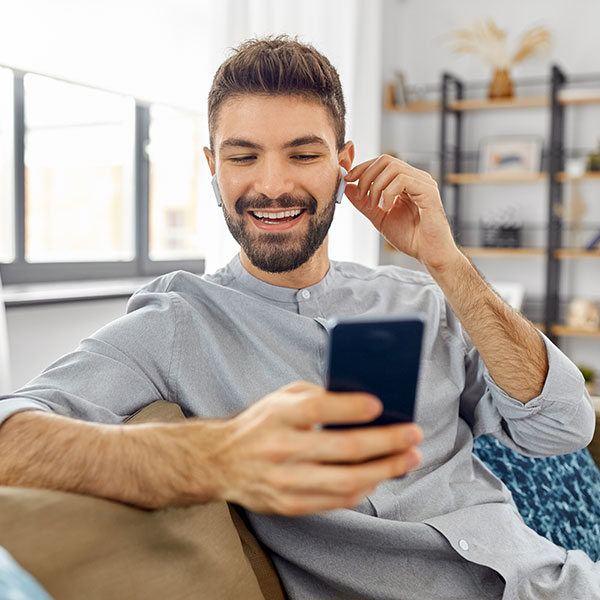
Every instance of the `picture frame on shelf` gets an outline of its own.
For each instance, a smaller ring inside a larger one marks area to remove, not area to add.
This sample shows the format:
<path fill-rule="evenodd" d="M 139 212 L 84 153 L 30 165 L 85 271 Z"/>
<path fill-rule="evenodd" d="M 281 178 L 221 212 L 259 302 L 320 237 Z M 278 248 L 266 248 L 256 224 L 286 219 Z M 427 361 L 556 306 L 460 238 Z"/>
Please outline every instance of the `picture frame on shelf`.
<path fill-rule="evenodd" d="M 543 138 L 536 136 L 511 135 L 513 136 L 496 136 L 484 138 L 481 142 L 479 156 L 479 172 L 483 174 L 511 175 L 522 174 L 535 174 L 541 171 L 542 164 Z"/>

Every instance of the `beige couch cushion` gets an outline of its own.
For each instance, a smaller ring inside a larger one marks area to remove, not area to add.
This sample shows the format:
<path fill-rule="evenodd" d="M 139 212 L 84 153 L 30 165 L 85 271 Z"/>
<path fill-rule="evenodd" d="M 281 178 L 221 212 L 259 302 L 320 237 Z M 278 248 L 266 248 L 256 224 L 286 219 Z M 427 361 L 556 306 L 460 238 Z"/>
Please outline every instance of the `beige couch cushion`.
<path fill-rule="evenodd" d="M 0 487 L 0 544 L 58 600 L 155 600 L 226 599 L 263 600 L 265 596 L 247 557 L 226 503 L 220 502 L 197 506 L 150 511 L 103 499 L 57 491 L 8 487 Z M 178 406 L 157 402 L 135 416 L 132 422 L 177 420 L 183 417 Z M 268 600 L 284 597 L 269 559 L 264 554 L 257 559 Z M 247 531 L 253 554 L 262 552 L 255 539 Z"/>
<path fill-rule="evenodd" d="M 263 594 L 247 559 L 225 502 L 193 507 L 148 511 L 118 503 L 86 496 L 55 491 L 2 487 L 0 491 L 0 544 L 58 600 L 130 600 L 226 599 L 243 598 L 262 600 Z"/>

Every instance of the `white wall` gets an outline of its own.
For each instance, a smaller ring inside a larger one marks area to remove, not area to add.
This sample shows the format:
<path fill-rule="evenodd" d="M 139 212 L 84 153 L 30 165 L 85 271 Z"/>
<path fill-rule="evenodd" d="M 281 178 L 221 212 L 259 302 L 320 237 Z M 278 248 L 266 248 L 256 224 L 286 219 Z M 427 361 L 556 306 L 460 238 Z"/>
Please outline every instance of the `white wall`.
<path fill-rule="evenodd" d="M 106 300 L 60 303 L 46 305 L 14 307 L 7 309 L 8 334 L 10 351 L 11 381 L 13 389 L 20 387 L 37 375 L 59 357 L 75 349 L 79 342 L 106 324 L 125 314 L 126 298 Z"/>
<path fill-rule="evenodd" d="M 553 34 L 553 49 L 547 57 L 525 61 L 513 69 L 512 77 L 549 77 L 551 64 L 557 63 L 567 74 L 600 73 L 598 26 L 600 20 L 600 3 L 593 0 L 507 0 L 500 2 L 489 0 L 384 0 L 384 80 L 392 81 L 395 69 L 404 71 L 408 85 L 439 84 L 443 72 L 450 72 L 467 81 L 489 81 L 490 68 L 476 56 L 454 54 L 447 46 L 448 35 L 478 19 L 492 18 L 500 28 L 507 31 L 510 47 L 515 51 L 519 35 L 532 26 L 543 25 Z M 498 206 L 508 203 L 516 206 L 524 222 L 547 223 L 547 184 L 526 184 L 501 186 L 463 186 L 464 219 L 477 223 L 480 217 Z M 464 115 L 464 148 L 476 151 L 483 137 L 512 134 L 535 134 L 548 140 L 550 124 L 548 111 L 544 109 L 472 112 Z M 382 149 L 395 151 L 408 160 L 431 160 L 424 153 L 437 151 L 439 142 L 439 116 L 435 114 L 411 115 L 385 114 L 383 118 Z M 518 281 L 523 284 L 529 298 L 541 299 L 545 289 L 545 259 L 532 257 L 521 259 L 473 259 L 476 265 L 491 281 Z M 582 295 L 600 302 L 600 262 L 595 259 L 562 262 L 561 294 L 567 298 Z M 593 149 L 600 139 L 600 107 L 596 105 L 580 108 L 566 108 L 566 146 Z M 560 344 L 576 362 L 593 365 L 600 373 L 600 341 L 596 338 L 564 338 Z M 586 181 L 580 186 L 588 209 L 585 221 L 600 224 L 600 184 Z M 384 261 L 418 268 L 415 262 L 387 252 Z M 545 229 L 533 234 L 533 242 L 544 243 Z M 569 203 L 572 192 L 571 185 L 566 185 L 564 200 Z"/>

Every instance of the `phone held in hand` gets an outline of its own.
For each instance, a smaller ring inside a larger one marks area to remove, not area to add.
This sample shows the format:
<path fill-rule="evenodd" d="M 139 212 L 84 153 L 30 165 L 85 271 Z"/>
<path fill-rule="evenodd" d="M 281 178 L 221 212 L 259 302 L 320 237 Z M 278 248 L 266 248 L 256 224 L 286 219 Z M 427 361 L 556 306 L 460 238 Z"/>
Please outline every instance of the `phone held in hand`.
<path fill-rule="evenodd" d="M 411 315 L 380 317 L 356 317 L 332 320 L 329 326 L 330 331 L 327 382 L 327 389 L 336 392 L 368 392 L 378 397 L 383 404 L 383 413 L 370 423 L 356 424 L 327 425 L 330 428 L 342 428 L 381 425 L 414 421 L 417 386 L 425 321 L 420 315 Z"/>

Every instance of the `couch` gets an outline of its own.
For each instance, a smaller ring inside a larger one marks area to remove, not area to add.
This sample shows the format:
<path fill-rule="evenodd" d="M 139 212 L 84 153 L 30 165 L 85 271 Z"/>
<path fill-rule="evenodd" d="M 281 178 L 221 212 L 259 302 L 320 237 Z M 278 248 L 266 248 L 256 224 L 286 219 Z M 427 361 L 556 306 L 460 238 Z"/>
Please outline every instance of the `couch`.
<path fill-rule="evenodd" d="M 284 600 L 287 596 L 270 559 L 248 528 L 236 507 L 223 502 L 180 508 L 146 510 L 108 500 L 58 491 L 9 487 L 0 487 L 0 545 L 7 549 L 20 565 L 35 577 L 56 600 L 181 600 L 202 599 Z M 600 473 L 585 450 L 569 456 L 568 486 L 552 480 L 557 473 L 556 465 L 540 464 L 547 476 L 539 488 L 547 491 L 549 483 L 560 496 L 561 510 L 569 514 L 570 530 L 590 532 L 589 538 L 562 540 L 560 531 L 558 541 L 567 547 L 582 547 L 592 555 L 594 538 L 600 545 Z M 528 499 L 527 489 L 535 479 L 530 461 L 541 460 L 506 455 L 507 448 L 495 445 L 495 440 L 479 438 L 476 449 L 500 476 L 514 470 L 507 460 L 521 460 L 518 471 L 534 477 L 529 483 L 521 481 L 521 489 L 512 492 L 533 516 L 547 512 L 548 505 L 532 507 L 531 502 L 547 502 L 548 498 L 537 495 L 534 500 Z M 159 401 L 140 411 L 130 419 L 131 423 L 179 420 L 185 418 L 177 405 Z M 569 490 L 575 480 L 578 489 L 589 486 L 590 510 L 581 518 L 580 496 L 576 506 Z M 542 525 L 551 531 L 537 531 L 553 539 L 557 524 L 542 518 Z M 565 459 L 553 457 L 560 463 Z"/>

